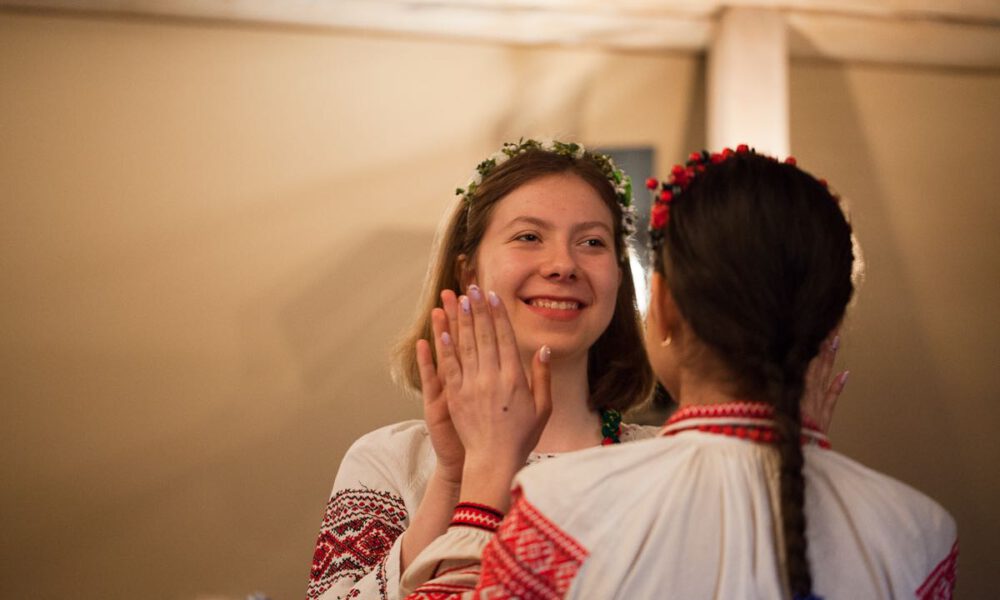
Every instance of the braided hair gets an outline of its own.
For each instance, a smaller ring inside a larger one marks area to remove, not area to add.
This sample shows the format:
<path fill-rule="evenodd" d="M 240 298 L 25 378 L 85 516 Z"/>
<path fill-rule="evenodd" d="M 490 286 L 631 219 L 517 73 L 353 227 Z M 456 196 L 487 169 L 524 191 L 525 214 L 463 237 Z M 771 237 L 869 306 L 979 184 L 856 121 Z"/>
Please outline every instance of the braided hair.
<path fill-rule="evenodd" d="M 738 395 L 773 404 L 779 440 L 781 517 L 789 588 L 794 597 L 810 597 L 813 588 L 807 550 L 800 406 L 806 369 L 830 331 L 840 323 L 853 292 L 851 228 L 837 202 L 825 185 L 795 166 L 750 152 L 737 152 L 707 164 L 669 206 L 669 219 L 654 238 L 654 268 L 664 275 L 679 310 L 700 341 L 720 360 Z"/>

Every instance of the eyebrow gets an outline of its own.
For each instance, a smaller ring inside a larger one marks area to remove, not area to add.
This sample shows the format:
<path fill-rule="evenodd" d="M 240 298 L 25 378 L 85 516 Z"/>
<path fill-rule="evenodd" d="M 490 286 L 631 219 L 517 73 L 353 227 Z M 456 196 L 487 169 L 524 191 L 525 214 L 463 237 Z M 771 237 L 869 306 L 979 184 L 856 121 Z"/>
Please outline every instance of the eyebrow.
<path fill-rule="evenodd" d="M 507 229 L 519 224 L 525 224 L 532 225 L 541 229 L 553 229 L 552 223 L 536 217 L 526 216 L 520 216 L 511 220 L 503 229 Z M 585 230 L 595 228 L 603 229 L 609 235 L 613 234 L 611 230 L 603 221 L 586 221 L 572 225 L 572 231 Z"/>

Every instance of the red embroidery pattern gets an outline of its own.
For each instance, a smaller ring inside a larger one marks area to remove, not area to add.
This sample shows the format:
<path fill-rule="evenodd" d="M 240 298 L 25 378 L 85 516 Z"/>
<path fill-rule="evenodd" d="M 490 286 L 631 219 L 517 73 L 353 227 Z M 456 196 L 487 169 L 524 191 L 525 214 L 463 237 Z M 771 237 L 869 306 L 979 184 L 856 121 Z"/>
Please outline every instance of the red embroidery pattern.
<path fill-rule="evenodd" d="M 735 402 L 728 403 L 705 405 L 692 405 L 677 410 L 667 421 L 668 425 L 687 419 L 694 418 L 721 417 L 734 417 L 764 419 L 770 419 L 773 414 L 773 406 L 760 402 Z"/>
<path fill-rule="evenodd" d="M 482 563 L 482 575 L 477 591 L 480 598 L 562 598 L 588 554 L 587 550 L 545 517 L 516 490 L 514 494 L 514 506 L 502 523 L 496 535 L 484 549 Z"/>
<path fill-rule="evenodd" d="M 958 541 L 956 541 L 949 554 L 931 573 L 923 584 L 916 590 L 916 597 L 920 600 L 948 600 L 952 598 L 957 576 Z"/>
<path fill-rule="evenodd" d="M 472 588 L 454 585 L 435 584 L 422 586 L 406 597 L 406 600 L 457 600 L 462 598 L 463 593 L 467 594 L 472 591 Z"/>
<path fill-rule="evenodd" d="M 490 531 L 496 531 L 503 517 L 501 512 L 488 506 L 471 503 L 459 503 L 455 509 L 450 525 L 455 526 L 468 526 Z"/>
<path fill-rule="evenodd" d="M 307 595 L 308 600 L 317 598 L 339 580 L 347 577 L 353 584 L 378 566 L 377 579 L 384 598 L 387 581 L 383 562 L 396 538 L 404 531 L 407 517 L 406 508 L 401 498 L 387 491 L 356 489 L 344 489 L 333 495 L 329 500 L 315 548 Z"/>
<path fill-rule="evenodd" d="M 759 402 L 743 402 L 696 406 L 688 406 L 677 411 L 667 421 L 662 431 L 662 435 L 671 435 L 688 430 L 693 430 L 736 437 L 756 442 L 769 443 L 777 442 L 779 437 L 772 420 L 774 410 L 771 405 Z M 806 418 L 803 423 L 801 442 L 805 444 L 813 443 L 828 450 L 831 446 L 829 440 L 816 424 Z"/>

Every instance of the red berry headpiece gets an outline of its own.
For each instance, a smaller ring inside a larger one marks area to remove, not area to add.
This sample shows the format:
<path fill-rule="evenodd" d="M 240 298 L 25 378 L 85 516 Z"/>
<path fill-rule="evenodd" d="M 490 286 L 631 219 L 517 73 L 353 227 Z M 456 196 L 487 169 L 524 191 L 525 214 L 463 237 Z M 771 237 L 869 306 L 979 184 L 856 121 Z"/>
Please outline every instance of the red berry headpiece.
<path fill-rule="evenodd" d="M 673 204 L 706 169 L 710 165 L 722 163 L 733 156 L 743 154 L 755 154 L 777 161 L 777 159 L 760 154 L 745 144 L 740 144 L 735 151 L 727 147 L 720 152 L 710 153 L 706 150 L 691 153 L 684 165 L 678 164 L 673 167 L 667 180 L 662 183 L 653 177 L 646 180 L 646 187 L 655 194 L 651 210 L 649 231 L 652 248 L 655 252 L 661 247 L 664 234 L 670 220 L 670 209 Z M 783 162 L 795 166 L 797 160 L 789 155 Z M 826 187 L 826 181 L 820 178 L 819 182 Z"/>

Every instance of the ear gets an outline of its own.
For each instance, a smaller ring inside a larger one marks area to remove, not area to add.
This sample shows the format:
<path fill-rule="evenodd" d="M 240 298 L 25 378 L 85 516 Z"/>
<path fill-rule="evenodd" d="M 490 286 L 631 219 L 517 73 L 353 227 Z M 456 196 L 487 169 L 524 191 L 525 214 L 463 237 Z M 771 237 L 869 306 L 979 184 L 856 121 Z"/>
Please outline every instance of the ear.
<path fill-rule="evenodd" d="M 648 324 L 654 334 L 661 340 L 671 337 L 675 337 L 679 332 L 682 319 L 670 291 L 668 283 L 665 276 L 653 270 L 650 280 L 650 300 L 648 316 Z"/>
<path fill-rule="evenodd" d="M 455 276 L 462 290 L 466 290 L 470 284 L 477 283 L 477 279 L 476 275 L 475 266 L 466 254 L 460 254 L 457 259 L 455 265 Z"/>

